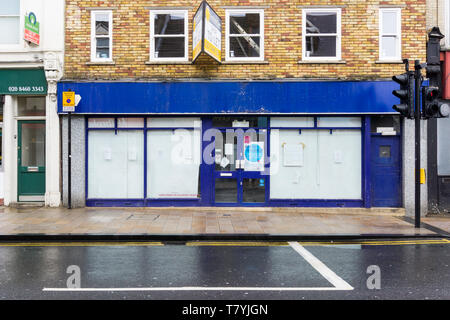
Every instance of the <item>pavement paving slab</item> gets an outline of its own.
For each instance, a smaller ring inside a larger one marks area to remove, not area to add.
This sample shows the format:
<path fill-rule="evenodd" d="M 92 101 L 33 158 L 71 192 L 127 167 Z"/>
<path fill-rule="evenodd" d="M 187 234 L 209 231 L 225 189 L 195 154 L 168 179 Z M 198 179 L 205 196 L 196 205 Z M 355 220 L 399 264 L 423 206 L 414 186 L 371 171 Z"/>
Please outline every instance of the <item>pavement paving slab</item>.
<path fill-rule="evenodd" d="M 389 208 L 382 210 L 343 208 L 332 208 L 329 213 L 326 208 L 317 209 L 305 208 L 288 209 L 274 208 L 270 211 L 266 208 L 249 210 L 248 208 L 160 208 L 79 208 L 75 209 L 38 207 L 25 209 L 4 207 L 0 209 L 0 236 L 25 234 L 80 235 L 209 235 L 213 234 L 228 235 L 308 235 L 312 236 L 371 235 L 436 236 L 439 230 L 450 232 L 450 215 L 445 217 L 423 217 L 424 227 L 414 228 L 413 223 L 403 218 L 400 211 Z M 427 228 L 428 224 L 438 229 Z"/>

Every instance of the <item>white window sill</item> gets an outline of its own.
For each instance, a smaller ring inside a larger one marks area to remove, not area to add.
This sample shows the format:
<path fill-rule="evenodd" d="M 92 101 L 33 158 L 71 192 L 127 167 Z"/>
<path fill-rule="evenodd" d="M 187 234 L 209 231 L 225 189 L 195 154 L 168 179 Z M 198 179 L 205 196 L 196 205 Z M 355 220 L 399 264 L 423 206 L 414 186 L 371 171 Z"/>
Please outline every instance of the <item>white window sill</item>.
<path fill-rule="evenodd" d="M 298 64 L 346 64 L 346 61 L 342 60 L 302 60 L 298 61 Z"/>
<path fill-rule="evenodd" d="M 223 61 L 222 64 L 269 64 L 269 61 L 265 60 L 231 60 L 227 61 Z"/>
<path fill-rule="evenodd" d="M 183 64 L 187 65 L 188 64 L 192 64 L 192 62 L 190 61 L 146 61 L 145 64 L 148 65 L 166 65 L 179 64 Z"/>
<path fill-rule="evenodd" d="M 91 62 L 87 62 L 86 65 L 115 65 L 115 62 L 113 61 L 89 61 Z"/>
<path fill-rule="evenodd" d="M 374 62 L 376 63 L 374 64 L 403 64 L 403 61 L 401 60 L 379 60 Z"/>

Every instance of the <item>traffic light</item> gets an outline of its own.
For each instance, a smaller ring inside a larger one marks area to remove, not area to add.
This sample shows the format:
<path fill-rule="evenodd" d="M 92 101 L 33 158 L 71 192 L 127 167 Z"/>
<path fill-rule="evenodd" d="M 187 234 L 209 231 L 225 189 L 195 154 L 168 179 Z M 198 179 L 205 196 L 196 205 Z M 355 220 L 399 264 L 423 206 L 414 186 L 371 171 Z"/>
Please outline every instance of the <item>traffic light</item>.
<path fill-rule="evenodd" d="M 422 87 L 422 115 L 424 119 L 448 117 L 450 113 L 450 108 L 449 104 L 439 99 L 440 95 L 440 91 L 438 87 L 431 86 L 427 87 Z"/>
<path fill-rule="evenodd" d="M 400 84 L 400 90 L 395 90 L 391 93 L 400 99 L 400 104 L 394 105 L 393 108 L 395 110 L 405 117 L 410 119 L 414 119 L 414 83 L 415 85 L 414 74 L 411 72 L 407 72 L 400 75 L 393 76 L 392 80 Z"/>

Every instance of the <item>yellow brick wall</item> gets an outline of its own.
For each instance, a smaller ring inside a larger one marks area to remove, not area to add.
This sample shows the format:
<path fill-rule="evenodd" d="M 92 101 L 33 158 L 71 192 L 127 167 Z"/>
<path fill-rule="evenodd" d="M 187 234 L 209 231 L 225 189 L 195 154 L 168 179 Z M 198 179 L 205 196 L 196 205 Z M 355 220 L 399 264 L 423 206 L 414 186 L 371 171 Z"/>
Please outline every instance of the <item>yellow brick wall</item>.
<path fill-rule="evenodd" d="M 65 79 L 143 79 L 147 80 L 200 78 L 217 79 L 280 79 L 284 78 L 343 79 L 385 79 L 404 70 L 403 64 L 379 64 L 378 29 L 378 10 L 381 5 L 399 5 L 402 9 L 402 58 L 426 60 L 426 0 L 390 1 L 358 0 L 322 0 L 304 1 L 272 0 L 268 1 L 250 0 L 232 0 L 228 1 L 212 0 L 207 1 L 222 19 L 222 33 L 225 34 L 225 6 L 264 6 L 265 24 L 265 34 L 264 47 L 266 64 L 219 64 L 209 57 L 203 55 L 193 64 L 146 64 L 149 59 L 149 10 L 145 7 L 191 7 L 188 13 L 189 53 L 190 61 L 192 56 L 192 19 L 201 1 L 166 1 L 122 0 L 86 1 L 66 0 L 66 30 Z M 342 56 L 343 64 L 298 64 L 302 56 L 302 9 L 298 6 L 322 6 L 330 5 L 342 6 Z M 113 55 L 114 65 L 90 65 L 90 8 L 103 8 L 113 8 Z M 223 35 L 222 42 L 222 61 L 225 60 L 225 40 Z"/>

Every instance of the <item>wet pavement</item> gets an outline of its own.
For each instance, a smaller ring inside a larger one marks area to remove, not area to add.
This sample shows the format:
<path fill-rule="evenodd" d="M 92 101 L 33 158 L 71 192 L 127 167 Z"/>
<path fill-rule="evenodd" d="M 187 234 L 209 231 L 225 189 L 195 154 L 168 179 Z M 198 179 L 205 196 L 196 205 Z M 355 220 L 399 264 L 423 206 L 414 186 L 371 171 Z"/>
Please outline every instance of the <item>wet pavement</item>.
<path fill-rule="evenodd" d="M 7 208 L 0 209 L 0 236 L 17 235 L 175 235 L 310 235 L 318 236 L 325 235 L 366 235 L 435 236 L 440 232 L 425 227 L 414 229 L 414 223 L 403 218 L 404 209 L 320 208 L 299 208 L 291 209 L 267 208 L 253 209 L 231 208 L 179 208 L 146 209 L 142 208 L 85 208 L 68 210 L 63 208 L 42 208 L 25 209 Z"/>
<path fill-rule="evenodd" d="M 415 239 L 350 242 L 190 242 L 179 244 L 154 242 L 124 243 L 69 243 L 0 243 L 0 299 L 101 299 L 212 300 L 292 300 L 315 299 L 450 299 L 450 241 L 446 239 Z M 79 279 L 79 288 L 67 288 L 78 284 L 74 279 Z M 378 281 L 379 288 L 374 286 Z"/>

